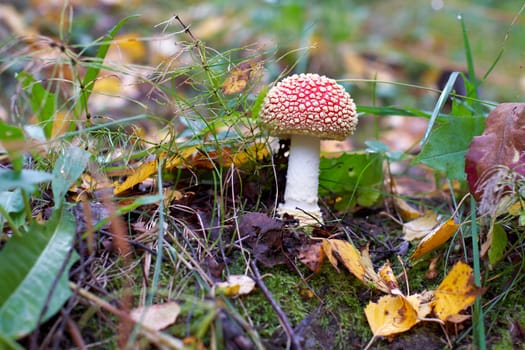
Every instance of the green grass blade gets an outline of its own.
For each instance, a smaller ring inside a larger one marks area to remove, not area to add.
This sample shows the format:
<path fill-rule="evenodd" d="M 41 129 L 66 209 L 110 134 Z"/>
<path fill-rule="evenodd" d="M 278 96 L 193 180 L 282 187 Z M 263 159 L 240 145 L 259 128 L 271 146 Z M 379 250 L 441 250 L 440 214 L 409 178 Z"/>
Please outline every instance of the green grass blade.
<path fill-rule="evenodd" d="M 447 82 L 445 86 L 439 97 L 434 109 L 431 115 L 427 128 L 423 137 L 421 141 L 421 147 L 423 147 L 427 142 L 436 120 L 439 114 L 447 100 L 454 87 L 454 85 L 460 73 L 458 72 L 451 73 Z"/>
<path fill-rule="evenodd" d="M 67 271 L 76 258 L 72 258 L 66 262 L 71 250 L 75 233 L 75 220 L 72 214 L 64 210 L 57 210 L 46 224 L 33 223 L 23 235 L 10 237 L 0 253 L 0 308 L 0 333 L 11 338 L 19 338 L 31 332 L 38 324 L 39 320 L 44 322 L 57 312 L 71 295 L 68 283 Z M 40 320 L 40 314 L 45 307 L 47 311 Z M 55 280 L 59 274 L 60 276 L 56 285 Z M 67 264 L 66 268 L 62 269 L 65 262 Z M 48 301 L 49 292 L 51 296 Z"/>
<path fill-rule="evenodd" d="M 478 237 L 479 239 L 479 233 L 477 225 L 476 210 L 476 201 L 471 197 L 471 222 L 472 243 L 473 259 L 474 281 L 476 285 L 481 286 L 481 274 L 479 250 Z M 477 344 L 477 349 L 484 350 L 486 349 L 486 345 L 484 323 L 484 316 L 480 297 L 478 297 L 473 307 L 473 331 L 474 343 Z"/>

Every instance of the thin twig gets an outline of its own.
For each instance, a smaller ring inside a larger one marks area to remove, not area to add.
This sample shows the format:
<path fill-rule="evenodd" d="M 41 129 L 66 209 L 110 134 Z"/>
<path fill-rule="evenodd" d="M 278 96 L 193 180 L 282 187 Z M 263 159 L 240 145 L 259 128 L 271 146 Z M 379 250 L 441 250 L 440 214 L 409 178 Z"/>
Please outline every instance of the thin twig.
<path fill-rule="evenodd" d="M 303 350 L 299 340 L 296 336 L 294 331 L 286 315 L 277 303 L 264 283 L 256 264 L 255 260 L 250 261 L 250 266 L 254 275 L 256 283 L 272 306 L 278 317 L 280 322 L 284 329 L 287 335 L 290 342 L 295 350 Z"/>

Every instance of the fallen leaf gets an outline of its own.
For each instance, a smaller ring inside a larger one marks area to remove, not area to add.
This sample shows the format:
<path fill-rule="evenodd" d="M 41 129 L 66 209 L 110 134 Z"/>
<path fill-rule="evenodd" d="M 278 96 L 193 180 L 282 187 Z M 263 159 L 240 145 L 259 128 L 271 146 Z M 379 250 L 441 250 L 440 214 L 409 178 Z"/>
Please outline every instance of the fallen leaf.
<path fill-rule="evenodd" d="M 405 200 L 399 197 L 395 197 L 394 196 L 393 201 L 394 206 L 399 214 L 403 220 L 413 220 L 418 218 L 422 216 L 423 214 L 418 210 L 409 205 Z"/>
<path fill-rule="evenodd" d="M 336 239 L 324 239 L 322 245 L 324 251 L 331 264 L 339 271 L 338 266 L 338 260 L 356 277 L 363 283 L 386 293 L 397 294 L 402 294 L 388 262 L 379 271 L 380 273 L 376 272 L 370 257 L 368 247 L 366 247 L 360 252 L 349 242 Z"/>
<path fill-rule="evenodd" d="M 448 241 L 457 230 L 460 225 L 455 223 L 453 217 L 446 221 L 442 224 L 435 228 L 423 238 L 410 258 L 412 260 L 416 259 L 428 253 L 433 250 L 438 248 Z"/>
<path fill-rule="evenodd" d="M 402 292 L 400 291 L 398 282 L 392 269 L 389 262 L 386 262 L 378 271 L 378 273 L 381 280 L 385 283 L 389 290 L 391 294 L 396 295 L 402 295 Z"/>
<path fill-rule="evenodd" d="M 474 277 L 472 268 L 464 262 L 457 262 L 439 286 L 434 292 L 434 297 L 433 306 L 434 312 L 438 318 L 444 321 L 452 319 L 464 309 L 474 303 L 475 299 L 483 293 L 484 289 L 479 287 L 474 284 Z"/>
<path fill-rule="evenodd" d="M 410 241 L 423 238 L 439 224 L 438 216 L 435 212 L 431 211 L 426 211 L 424 215 L 420 217 L 410 221 L 403 224 L 403 234 L 404 232 L 403 240 Z"/>
<path fill-rule="evenodd" d="M 486 191 L 493 192 L 497 181 L 491 181 L 486 177 L 486 173 L 499 166 L 503 166 L 520 174 L 525 176 L 525 103 L 504 103 L 497 106 L 489 115 L 486 120 L 486 127 L 482 135 L 474 137 L 465 156 L 465 170 L 470 191 L 479 202 Z M 482 177 L 485 181 L 481 181 Z"/>
<path fill-rule="evenodd" d="M 312 272 L 316 273 L 320 271 L 326 255 L 322 247 L 322 243 L 315 243 L 301 246 L 299 250 L 299 260 L 309 268 Z"/>
<path fill-rule="evenodd" d="M 282 221 L 273 218 L 264 213 L 252 212 L 248 212 L 243 214 L 239 220 L 238 231 L 239 229 L 240 242 L 252 248 L 255 258 L 265 266 L 270 267 L 280 264 L 287 263 L 287 259 L 283 252 L 283 225 Z"/>
<path fill-rule="evenodd" d="M 217 289 L 222 292 L 225 296 L 230 297 L 248 294 L 255 288 L 255 281 L 248 276 L 244 275 L 230 275 L 225 282 L 220 282 L 216 284 Z"/>
<path fill-rule="evenodd" d="M 253 60 L 242 62 L 234 67 L 230 72 L 221 87 L 224 94 L 234 94 L 242 92 L 246 87 L 250 79 L 255 78 L 259 74 L 262 67 L 261 63 Z"/>
<path fill-rule="evenodd" d="M 322 242 L 322 246 L 328 259 L 334 268 L 336 268 L 339 272 L 338 265 L 338 260 L 353 274 L 361 281 L 365 282 L 365 270 L 361 262 L 361 255 L 359 252 L 350 242 L 336 239 L 324 239 Z"/>
<path fill-rule="evenodd" d="M 405 332 L 414 326 L 418 322 L 418 313 L 410 301 L 404 297 L 397 295 L 387 295 L 382 297 L 375 303 L 372 302 L 367 305 L 365 309 L 365 314 L 370 327 L 374 336 L 391 336 L 395 334 Z M 412 300 L 417 304 L 420 304 L 416 298 Z"/>
<path fill-rule="evenodd" d="M 175 302 L 167 302 L 162 304 L 156 304 L 145 307 L 134 308 L 130 313 L 131 318 L 136 322 L 140 322 L 152 329 L 157 330 L 161 330 L 174 323 L 180 312 L 180 306 Z"/>

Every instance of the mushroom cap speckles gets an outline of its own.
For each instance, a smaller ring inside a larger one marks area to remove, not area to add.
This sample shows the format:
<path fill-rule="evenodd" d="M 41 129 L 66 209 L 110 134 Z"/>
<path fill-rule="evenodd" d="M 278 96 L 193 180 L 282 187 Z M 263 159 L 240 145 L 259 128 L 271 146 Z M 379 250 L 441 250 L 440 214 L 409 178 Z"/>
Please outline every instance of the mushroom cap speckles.
<path fill-rule="evenodd" d="M 293 134 L 300 134 L 316 136 L 323 139 L 332 139 L 341 140 L 353 133 L 357 124 L 357 116 L 355 104 L 345 89 L 334 80 L 317 74 L 308 73 L 290 76 L 282 80 L 269 91 L 264 101 L 260 117 L 262 121 L 274 135 L 283 136 Z"/>

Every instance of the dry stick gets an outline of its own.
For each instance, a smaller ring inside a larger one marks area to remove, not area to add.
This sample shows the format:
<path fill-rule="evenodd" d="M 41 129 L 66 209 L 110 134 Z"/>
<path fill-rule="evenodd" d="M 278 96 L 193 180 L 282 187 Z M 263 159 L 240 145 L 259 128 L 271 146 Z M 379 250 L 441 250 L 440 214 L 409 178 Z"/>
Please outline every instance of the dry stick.
<path fill-rule="evenodd" d="M 121 310 L 83 288 L 81 288 L 73 282 L 70 281 L 69 284 L 71 289 L 78 291 L 78 295 L 86 299 L 92 303 L 122 319 L 135 323 L 139 326 L 139 332 L 149 339 L 153 343 L 160 347 L 166 347 L 169 349 L 186 349 L 186 347 L 182 341 L 178 339 L 153 329 L 132 319 L 128 313 Z"/>
<path fill-rule="evenodd" d="M 269 302 L 276 313 L 278 317 L 280 322 L 284 329 L 295 350 L 303 350 L 300 342 L 295 335 L 294 331 L 286 315 L 277 303 L 264 283 L 261 276 L 256 264 L 255 260 L 250 261 L 250 266 L 254 275 L 257 284 Z"/>

